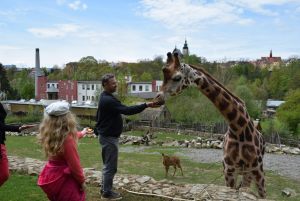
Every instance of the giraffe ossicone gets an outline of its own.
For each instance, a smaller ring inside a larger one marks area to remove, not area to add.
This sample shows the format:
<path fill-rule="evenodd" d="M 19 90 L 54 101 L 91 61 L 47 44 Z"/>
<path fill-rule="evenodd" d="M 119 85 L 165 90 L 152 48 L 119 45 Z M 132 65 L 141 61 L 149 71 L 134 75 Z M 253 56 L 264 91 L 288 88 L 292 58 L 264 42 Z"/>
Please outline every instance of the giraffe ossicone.
<path fill-rule="evenodd" d="M 252 181 L 254 181 L 258 190 L 259 197 L 266 198 L 264 171 L 263 168 L 263 157 L 265 149 L 265 144 L 262 135 L 255 127 L 248 113 L 245 105 L 243 101 L 232 93 L 212 76 L 203 69 L 195 66 L 182 63 L 180 61 L 177 53 L 173 54 L 169 52 L 166 64 L 163 68 L 163 72 L 164 78 L 161 90 L 156 97 L 156 101 L 163 104 L 169 95 L 175 96 L 191 85 L 195 85 L 215 106 L 224 117 L 228 124 L 228 129 L 224 137 L 223 160 L 224 173 L 226 185 L 233 188 L 245 187 L 249 187 Z M 242 175 L 242 180 L 241 184 L 237 184 L 237 175 Z"/>

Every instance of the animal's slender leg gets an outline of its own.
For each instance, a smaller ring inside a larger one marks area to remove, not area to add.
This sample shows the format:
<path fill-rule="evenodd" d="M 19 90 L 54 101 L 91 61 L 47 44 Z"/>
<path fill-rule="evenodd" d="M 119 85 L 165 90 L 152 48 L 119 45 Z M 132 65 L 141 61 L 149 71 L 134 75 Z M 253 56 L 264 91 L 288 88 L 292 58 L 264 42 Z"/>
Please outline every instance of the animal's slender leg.
<path fill-rule="evenodd" d="M 165 177 L 169 176 L 168 175 L 169 166 L 165 166 Z"/>
<path fill-rule="evenodd" d="M 174 168 L 173 178 L 175 175 L 176 171 L 177 167 L 176 169 L 176 164 L 173 166 Z"/>
<path fill-rule="evenodd" d="M 183 176 L 183 173 L 182 168 L 180 164 L 178 164 L 179 169 L 180 168 L 182 176 Z"/>

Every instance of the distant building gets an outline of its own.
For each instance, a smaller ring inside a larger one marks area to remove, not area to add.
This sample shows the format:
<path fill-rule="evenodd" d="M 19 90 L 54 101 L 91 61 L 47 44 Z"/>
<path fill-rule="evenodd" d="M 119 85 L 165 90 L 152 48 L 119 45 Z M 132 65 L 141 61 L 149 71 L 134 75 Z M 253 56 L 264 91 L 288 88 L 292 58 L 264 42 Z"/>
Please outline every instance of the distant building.
<path fill-rule="evenodd" d="M 132 82 L 128 84 L 128 88 L 130 93 L 139 93 L 148 92 L 152 92 L 152 83 L 150 82 Z"/>
<path fill-rule="evenodd" d="M 189 50 L 187 42 L 187 40 L 185 40 L 185 41 L 182 52 L 183 56 L 189 56 Z"/>
<path fill-rule="evenodd" d="M 272 117 L 274 114 L 275 116 L 276 110 L 279 106 L 285 102 L 286 101 L 276 100 L 268 99 L 266 105 L 266 110 L 264 110 L 263 115 L 267 117 Z"/>
<path fill-rule="evenodd" d="M 270 50 L 270 52 L 269 57 L 261 57 L 261 59 L 257 60 L 255 63 L 255 65 L 260 67 L 262 68 L 266 68 L 270 71 L 271 71 L 275 68 L 277 68 L 282 64 L 282 60 L 281 57 L 273 57 L 272 50 Z"/>
<path fill-rule="evenodd" d="M 153 99 L 156 95 L 157 92 L 161 90 L 161 88 L 163 81 L 159 80 L 154 80 L 151 82 L 132 82 L 128 83 L 127 88 L 128 86 L 128 95 L 134 96 L 146 99 Z"/>
<path fill-rule="evenodd" d="M 128 92 L 131 93 L 135 93 L 152 92 L 156 92 L 160 91 L 162 85 L 162 81 L 160 80 L 154 80 L 151 82 L 132 82 L 128 83 Z"/>
<path fill-rule="evenodd" d="M 173 53 L 177 53 L 179 56 L 180 57 L 184 56 L 183 55 L 180 49 L 176 48 L 178 47 L 176 45 L 172 53 L 175 54 Z"/>
<path fill-rule="evenodd" d="M 82 102 L 89 101 L 94 102 L 98 99 L 96 97 L 100 95 L 100 94 L 103 90 L 103 88 L 101 82 L 102 81 L 78 81 L 78 99 L 77 97 L 78 102 Z"/>
<path fill-rule="evenodd" d="M 46 76 L 39 76 L 38 79 L 37 90 L 37 94 L 36 99 L 38 100 L 42 99 L 57 100 L 65 100 L 69 102 L 74 101 L 72 100 L 77 100 L 78 97 L 77 92 L 77 81 L 71 80 L 61 80 L 57 81 L 53 80 L 48 80 Z"/>
<path fill-rule="evenodd" d="M 181 57 L 185 56 L 189 56 L 189 50 L 187 42 L 187 40 L 185 40 L 184 47 L 183 45 L 182 51 L 175 46 L 175 47 L 172 53 L 174 53 L 172 54 L 176 53 Z"/>

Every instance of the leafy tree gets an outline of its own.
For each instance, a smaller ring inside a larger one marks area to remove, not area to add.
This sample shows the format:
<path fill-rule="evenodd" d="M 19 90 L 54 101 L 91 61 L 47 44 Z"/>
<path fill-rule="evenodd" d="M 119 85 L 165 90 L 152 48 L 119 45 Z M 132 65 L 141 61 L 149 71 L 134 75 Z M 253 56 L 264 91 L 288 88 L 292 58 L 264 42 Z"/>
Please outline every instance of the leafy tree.
<path fill-rule="evenodd" d="M 288 94 L 285 99 L 285 103 L 282 104 L 277 110 L 276 115 L 280 121 L 281 121 L 288 125 L 288 128 L 292 131 L 294 136 L 300 136 L 299 130 L 300 124 L 300 87 L 299 89 L 290 91 Z"/>
<path fill-rule="evenodd" d="M 266 101 L 268 97 L 268 93 L 266 83 L 265 81 L 261 81 L 260 79 L 255 79 L 254 82 L 252 82 L 249 86 L 253 94 L 254 99 L 259 100 Z"/>
<path fill-rule="evenodd" d="M 158 65 L 163 66 L 163 56 L 156 56 L 153 61 L 155 63 Z"/>
<path fill-rule="evenodd" d="M 291 137 L 289 132 L 288 129 L 287 125 L 282 122 L 277 119 L 279 118 L 273 118 L 271 119 L 267 119 L 262 121 L 261 123 L 262 129 L 262 133 L 267 136 L 270 136 L 273 143 L 278 143 L 278 136 L 283 137 Z"/>
<path fill-rule="evenodd" d="M 44 76 L 48 76 L 49 74 L 49 73 L 46 67 L 42 67 L 41 70 L 41 71 Z"/>
<path fill-rule="evenodd" d="M 150 73 L 148 72 L 143 72 L 143 73 L 140 78 L 141 81 L 152 81 L 152 77 Z"/>
<path fill-rule="evenodd" d="M 300 85 L 300 61 L 296 60 L 285 66 L 287 67 L 282 67 L 278 69 L 273 70 L 269 78 L 268 79 L 268 84 L 267 86 L 270 93 L 270 97 L 273 98 L 279 99 L 283 99 L 288 91 L 297 89 Z"/>
<path fill-rule="evenodd" d="M 194 54 L 192 55 L 184 56 L 183 61 L 188 64 L 194 65 L 198 65 L 202 63 L 202 62 L 201 58 Z"/>
<path fill-rule="evenodd" d="M 7 77 L 7 75 L 6 70 L 2 64 L 1 62 L 0 64 L 0 92 L 4 92 L 6 94 L 6 98 L 11 99 L 13 99 L 15 96 L 15 94 L 14 94 L 9 81 Z"/>
<path fill-rule="evenodd" d="M 121 73 L 120 72 L 117 76 L 116 74 L 116 78 L 118 82 L 118 84 L 117 91 L 119 100 L 122 102 L 124 101 L 127 94 L 127 88 L 126 84 L 125 75 Z"/>
<path fill-rule="evenodd" d="M 166 104 L 171 113 L 173 119 L 178 122 L 190 122 L 194 123 L 201 122 L 210 123 L 223 122 L 223 118 L 220 113 L 207 97 L 202 94 L 196 87 L 191 87 L 184 90 L 183 93 L 175 97 L 171 97 L 167 100 Z"/>
<path fill-rule="evenodd" d="M 20 91 L 20 93 L 21 97 L 25 99 L 29 99 L 34 98 L 35 94 L 34 95 L 35 89 L 33 80 L 30 80 L 30 79 L 26 81 L 23 85 L 19 91 Z"/>
<path fill-rule="evenodd" d="M 274 99 L 283 99 L 283 98 L 288 90 L 287 84 L 288 84 L 289 77 L 287 74 L 283 74 L 282 70 L 278 69 L 275 69 L 272 73 L 268 81 L 268 90 L 270 94 L 270 97 Z"/>
<path fill-rule="evenodd" d="M 98 63 L 96 59 L 92 56 L 86 56 L 88 57 L 84 57 L 80 59 L 79 64 L 95 65 Z"/>
<path fill-rule="evenodd" d="M 233 71 L 239 76 L 244 76 L 248 79 L 246 80 L 254 80 L 261 77 L 261 72 L 260 68 L 254 66 L 252 63 L 248 62 L 239 62 L 238 64 L 233 66 Z"/>
<path fill-rule="evenodd" d="M 254 100 L 253 95 L 250 89 L 245 85 L 238 85 L 236 88 L 235 93 L 236 93 L 238 97 L 240 97 L 245 103 L 247 110 L 248 111 L 250 116 L 255 119 L 260 117 L 262 107 L 260 102 Z"/>
<path fill-rule="evenodd" d="M 17 73 L 16 74 L 14 80 L 13 79 L 14 87 L 15 91 L 16 89 L 21 97 L 22 98 L 29 99 L 34 98 L 34 78 L 30 77 L 30 74 L 31 70 L 29 69 L 22 69 L 22 71 Z"/>
<path fill-rule="evenodd" d="M 7 77 L 6 71 L 2 64 L 0 62 L 0 91 L 4 92 L 8 92 L 10 89 L 10 85 L 8 80 Z"/>

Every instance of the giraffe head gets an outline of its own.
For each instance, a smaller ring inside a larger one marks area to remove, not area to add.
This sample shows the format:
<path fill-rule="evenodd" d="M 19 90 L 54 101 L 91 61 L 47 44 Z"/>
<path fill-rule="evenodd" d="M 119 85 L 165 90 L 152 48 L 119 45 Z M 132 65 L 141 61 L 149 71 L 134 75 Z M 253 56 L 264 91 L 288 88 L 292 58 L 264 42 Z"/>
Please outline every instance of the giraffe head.
<path fill-rule="evenodd" d="M 179 94 L 187 87 L 192 83 L 190 79 L 189 74 L 185 65 L 186 64 L 181 64 L 179 60 L 178 53 L 174 53 L 172 56 L 171 52 L 167 53 L 167 60 L 166 65 L 162 68 L 164 78 L 163 83 L 161 90 L 157 95 L 156 99 L 161 102 L 164 102 L 167 96 L 169 95 L 174 96 Z"/>

